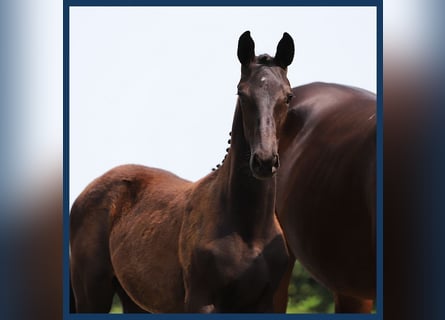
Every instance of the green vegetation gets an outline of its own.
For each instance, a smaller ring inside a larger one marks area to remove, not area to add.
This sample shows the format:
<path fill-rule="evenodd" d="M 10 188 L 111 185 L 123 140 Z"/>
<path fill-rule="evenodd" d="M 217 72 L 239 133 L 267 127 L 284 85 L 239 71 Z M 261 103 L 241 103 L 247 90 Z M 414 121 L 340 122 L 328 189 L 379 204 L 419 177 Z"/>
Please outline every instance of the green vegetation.
<path fill-rule="evenodd" d="M 114 295 L 112 307 L 110 311 L 110 313 L 114 314 L 118 314 L 123 313 L 122 308 L 121 302 L 120 301 L 117 295 Z"/>
<path fill-rule="evenodd" d="M 332 313 L 334 310 L 333 298 L 330 292 L 314 280 L 298 261 L 297 261 L 293 270 L 291 282 L 289 288 L 289 298 L 288 302 L 287 313 Z"/>
<path fill-rule="evenodd" d="M 334 311 L 334 307 L 332 295 L 325 288 L 318 284 L 297 261 L 293 271 L 291 283 L 289 289 L 289 298 L 287 310 L 287 313 L 331 313 Z M 122 308 L 119 299 L 116 295 L 113 301 L 113 305 L 110 313 L 122 313 Z"/>

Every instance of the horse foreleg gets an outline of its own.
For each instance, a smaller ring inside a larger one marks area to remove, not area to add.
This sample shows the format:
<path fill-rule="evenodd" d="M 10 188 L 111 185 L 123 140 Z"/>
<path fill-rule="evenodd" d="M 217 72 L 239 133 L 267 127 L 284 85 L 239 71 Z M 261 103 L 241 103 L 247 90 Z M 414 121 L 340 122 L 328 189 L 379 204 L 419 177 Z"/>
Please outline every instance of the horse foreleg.
<path fill-rule="evenodd" d="M 274 313 L 286 313 L 288 301 L 288 290 L 293 270 L 295 262 L 295 258 L 290 254 L 289 258 L 289 262 L 286 270 L 274 295 L 273 301 L 274 307 Z"/>
<path fill-rule="evenodd" d="M 185 312 L 190 313 L 213 313 L 217 312 L 217 311 L 214 304 L 210 302 L 207 296 L 195 293 L 193 295 L 189 294 L 186 293 L 185 302 L 184 307 L 185 305 Z"/>
<path fill-rule="evenodd" d="M 343 295 L 334 292 L 335 313 L 371 313 L 373 308 L 373 300 L 362 299 Z"/>

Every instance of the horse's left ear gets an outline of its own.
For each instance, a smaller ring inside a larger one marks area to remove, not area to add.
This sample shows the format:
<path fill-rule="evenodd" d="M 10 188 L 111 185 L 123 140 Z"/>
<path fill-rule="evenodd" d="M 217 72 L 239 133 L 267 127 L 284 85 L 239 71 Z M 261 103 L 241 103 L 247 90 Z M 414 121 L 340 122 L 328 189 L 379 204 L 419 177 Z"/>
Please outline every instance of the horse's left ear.
<path fill-rule="evenodd" d="M 276 64 L 284 69 L 286 69 L 288 65 L 290 65 L 293 60 L 295 48 L 294 47 L 294 42 L 291 36 L 286 32 L 285 31 L 282 38 L 278 44 L 274 60 Z"/>

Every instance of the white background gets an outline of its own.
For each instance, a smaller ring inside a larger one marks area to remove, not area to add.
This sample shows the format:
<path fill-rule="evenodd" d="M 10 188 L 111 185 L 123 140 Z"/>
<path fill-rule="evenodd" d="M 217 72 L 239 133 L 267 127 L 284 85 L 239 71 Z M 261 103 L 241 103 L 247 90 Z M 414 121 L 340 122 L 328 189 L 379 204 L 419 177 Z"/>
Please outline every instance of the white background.
<path fill-rule="evenodd" d="M 256 54 L 267 53 L 274 56 L 276 47 L 284 32 L 288 32 L 294 39 L 296 51 L 293 63 L 289 66 L 288 77 L 293 87 L 315 81 L 333 82 L 357 86 L 376 93 L 376 9 L 372 7 L 250 7 L 96 7 L 70 7 L 70 14 L 70 188 L 70 205 L 89 182 L 118 164 L 134 163 L 166 169 L 186 179 L 196 180 L 207 174 L 224 156 L 236 102 L 236 88 L 240 74 L 240 65 L 236 55 L 238 38 L 245 30 L 250 30 L 256 46 Z"/>

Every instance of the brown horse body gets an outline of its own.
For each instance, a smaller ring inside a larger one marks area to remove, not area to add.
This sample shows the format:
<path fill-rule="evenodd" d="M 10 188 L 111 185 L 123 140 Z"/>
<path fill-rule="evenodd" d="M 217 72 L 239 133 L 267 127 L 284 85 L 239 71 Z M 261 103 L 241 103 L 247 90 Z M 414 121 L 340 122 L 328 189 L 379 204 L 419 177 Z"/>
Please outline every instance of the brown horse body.
<path fill-rule="evenodd" d="M 376 187 L 376 149 L 375 122 L 376 104 L 375 95 L 364 90 L 340 85 L 321 83 L 314 83 L 293 89 L 294 96 L 281 135 L 279 150 L 282 165 L 277 177 L 277 214 L 287 240 L 290 253 L 322 284 L 334 292 L 336 312 L 371 312 L 376 290 L 375 203 Z M 292 268 L 290 267 L 282 288 L 282 299 L 287 295 L 287 288 Z M 285 302 L 281 304 L 281 312 L 285 306 Z"/>
<path fill-rule="evenodd" d="M 242 65 L 241 79 L 238 88 L 239 97 L 233 123 L 231 145 L 227 158 L 219 169 L 195 183 L 184 180 L 166 171 L 135 165 L 117 167 L 92 182 L 75 201 L 71 210 L 70 226 L 71 259 L 70 263 L 71 279 L 77 312 L 108 312 L 115 291 L 121 298 L 125 312 L 147 311 L 152 312 L 272 312 L 274 293 L 289 262 L 283 234 L 274 213 L 276 182 L 275 172 L 279 166 L 277 136 L 291 97 L 291 90 L 286 75 L 286 69 L 293 59 L 293 40 L 285 33 L 279 44 L 275 58 L 264 55 L 255 58 L 253 41 L 247 31 L 239 38 L 238 57 Z"/>

